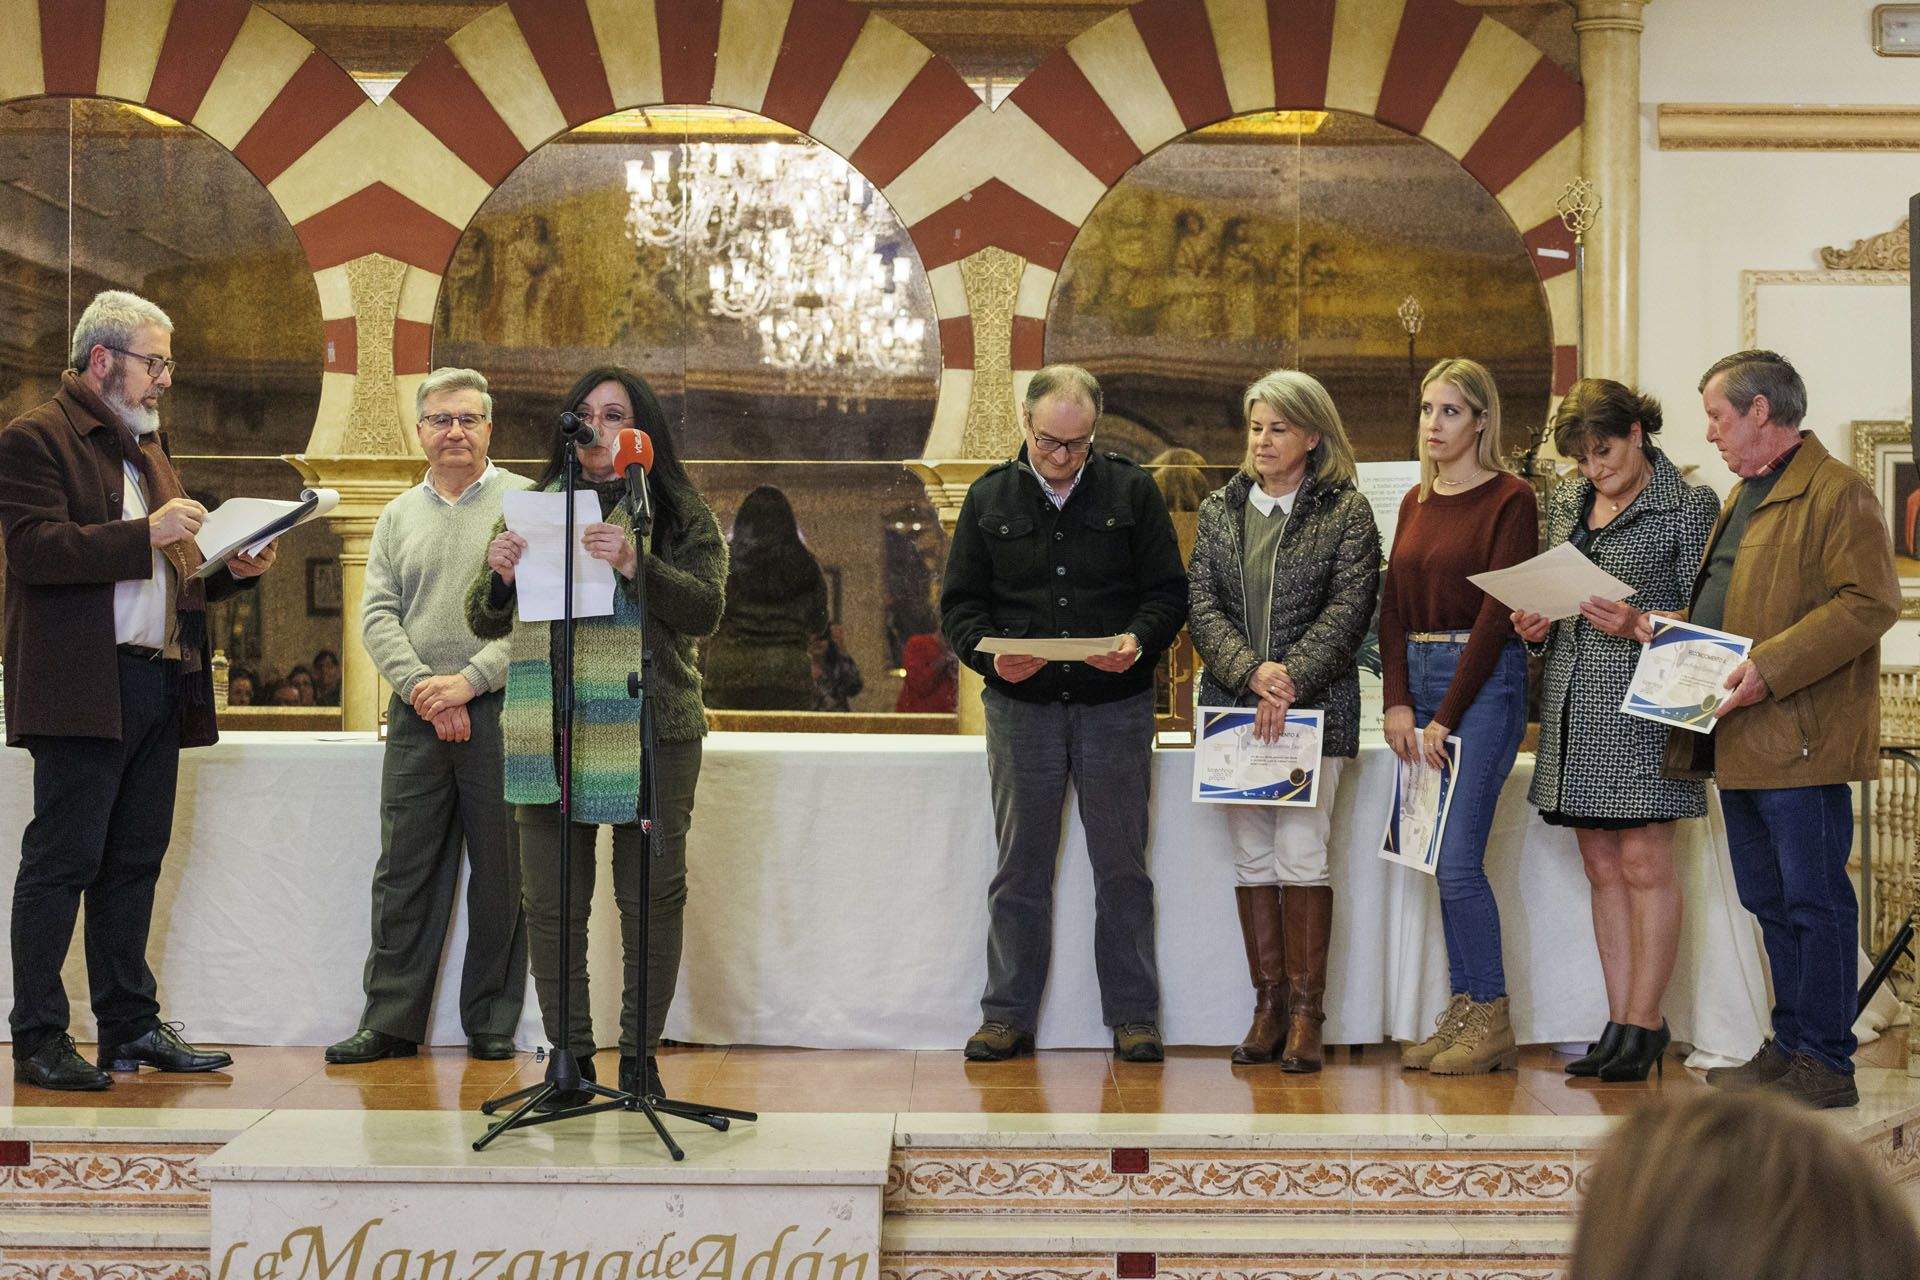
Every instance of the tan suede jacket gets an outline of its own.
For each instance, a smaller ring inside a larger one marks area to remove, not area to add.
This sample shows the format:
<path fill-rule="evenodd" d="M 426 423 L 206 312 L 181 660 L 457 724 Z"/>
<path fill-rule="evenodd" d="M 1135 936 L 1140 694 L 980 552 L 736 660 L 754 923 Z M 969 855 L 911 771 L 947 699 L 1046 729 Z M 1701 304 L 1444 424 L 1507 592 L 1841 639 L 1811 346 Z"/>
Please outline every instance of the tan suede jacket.
<path fill-rule="evenodd" d="M 1666 766 L 1674 776 L 1713 777 L 1722 789 L 1770 789 L 1850 782 L 1874 776 L 1879 742 L 1879 639 L 1898 618 L 1901 598 L 1889 533 L 1870 484 L 1809 434 L 1751 519 L 1736 555 L 1722 629 L 1755 640 L 1751 656 L 1769 690 L 1761 701 L 1728 714 L 1710 737 L 1678 729 L 1670 734 Z M 1737 486 L 1717 521 L 1712 538 L 1717 539 L 1739 490 Z"/>

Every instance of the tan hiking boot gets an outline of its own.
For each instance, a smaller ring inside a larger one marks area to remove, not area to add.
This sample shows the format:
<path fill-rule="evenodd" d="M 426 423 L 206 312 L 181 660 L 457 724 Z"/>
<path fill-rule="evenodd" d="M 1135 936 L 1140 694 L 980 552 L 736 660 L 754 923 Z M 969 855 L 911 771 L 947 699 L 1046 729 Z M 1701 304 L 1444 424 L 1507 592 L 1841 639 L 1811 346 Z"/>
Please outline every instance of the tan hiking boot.
<path fill-rule="evenodd" d="M 1421 1042 L 1404 1045 L 1401 1052 L 1401 1063 L 1404 1069 L 1426 1070 L 1436 1056 L 1450 1046 L 1461 1028 L 1470 1000 L 1465 993 L 1456 993 L 1451 998 L 1447 1008 L 1435 1019 L 1435 1032 Z"/>
<path fill-rule="evenodd" d="M 1463 1075 L 1484 1073 L 1496 1069 L 1509 1069 L 1517 1065 L 1518 1053 L 1510 1020 L 1508 998 L 1503 996 L 1487 1003 L 1470 1002 L 1461 1027 L 1452 1044 L 1432 1059 L 1428 1069 L 1436 1075 Z"/>

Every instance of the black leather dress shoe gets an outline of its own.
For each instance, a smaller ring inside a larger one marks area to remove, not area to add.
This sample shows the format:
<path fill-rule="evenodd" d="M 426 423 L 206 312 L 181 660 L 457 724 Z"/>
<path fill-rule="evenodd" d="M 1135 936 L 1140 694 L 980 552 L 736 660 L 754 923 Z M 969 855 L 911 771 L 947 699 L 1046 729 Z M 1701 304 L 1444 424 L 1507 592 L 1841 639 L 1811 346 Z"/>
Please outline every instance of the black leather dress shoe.
<path fill-rule="evenodd" d="M 511 1059 L 516 1055 L 516 1049 L 513 1039 L 509 1036 L 480 1033 L 473 1035 L 469 1040 L 468 1053 L 470 1058 L 490 1061 Z"/>
<path fill-rule="evenodd" d="M 114 1046 L 101 1045 L 96 1061 L 102 1070 L 118 1072 L 137 1072 L 143 1064 L 165 1072 L 194 1073 L 222 1070 L 232 1065 L 232 1056 L 222 1051 L 200 1051 L 183 1041 L 178 1033 L 181 1023 L 163 1023 L 136 1039 Z"/>
<path fill-rule="evenodd" d="M 334 1064 L 364 1064 L 391 1057 L 411 1057 L 417 1054 L 418 1044 L 372 1029 L 362 1028 L 353 1035 L 328 1047 L 324 1053 L 325 1061 Z"/>
<path fill-rule="evenodd" d="M 67 1091 L 101 1091 L 111 1087 L 112 1077 L 87 1062 L 77 1051 L 70 1035 L 60 1034 L 50 1039 L 33 1054 L 15 1062 L 15 1080 L 44 1089 Z"/>

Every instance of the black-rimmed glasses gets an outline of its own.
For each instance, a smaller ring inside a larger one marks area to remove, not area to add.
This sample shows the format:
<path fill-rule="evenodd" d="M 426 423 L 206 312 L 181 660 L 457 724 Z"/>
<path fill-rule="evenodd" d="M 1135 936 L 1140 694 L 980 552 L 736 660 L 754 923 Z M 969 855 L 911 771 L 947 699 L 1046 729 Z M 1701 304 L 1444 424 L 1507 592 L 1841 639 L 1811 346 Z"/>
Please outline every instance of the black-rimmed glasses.
<path fill-rule="evenodd" d="M 173 359 L 157 355 L 140 353 L 106 344 L 100 344 L 106 349 L 143 362 L 149 377 L 156 380 L 164 374 L 171 375 L 178 365 Z"/>

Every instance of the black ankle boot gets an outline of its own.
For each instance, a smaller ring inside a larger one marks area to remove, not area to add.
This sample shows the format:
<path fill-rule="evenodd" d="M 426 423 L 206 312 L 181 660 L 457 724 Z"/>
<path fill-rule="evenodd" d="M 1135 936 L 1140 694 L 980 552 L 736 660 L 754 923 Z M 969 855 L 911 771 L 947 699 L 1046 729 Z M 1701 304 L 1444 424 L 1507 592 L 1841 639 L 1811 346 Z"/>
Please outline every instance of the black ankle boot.
<path fill-rule="evenodd" d="M 656 1098 L 665 1096 L 659 1073 L 656 1055 L 648 1054 L 645 1059 L 645 1072 L 642 1078 L 638 1058 L 624 1055 L 620 1058 L 619 1087 L 622 1092 Z"/>
<path fill-rule="evenodd" d="M 556 1091 L 536 1105 L 536 1111 L 544 1114 L 584 1105 L 597 1100 L 597 1096 L 584 1089 Z M 598 1083 L 593 1057 L 590 1053 L 580 1056 L 578 1065 L 582 1081 Z"/>
<path fill-rule="evenodd" d="M 1664 1019 L 1658 1031 L 1629 1024 L 1619 1051 L 1598 1070 L 1598 1079 L 1607 1082 L 1645 1081 L 1650 1072 L 1657 1072 L 1663 1080 L 1663 1058 L 1672 1038 Z"/>
<path fill-rule="evenodd" d="M 1601 1068 L 1618 1052 L 1629 1028 L 1624 1024 L 1608 1021 L 1599 1039 L 1589 1045 L 1588 1052 L 1583 1056 L 1568 1063 L 1564 1069 L 1566 1074 L 1577 1077 L 1597 1077 Z"/>

